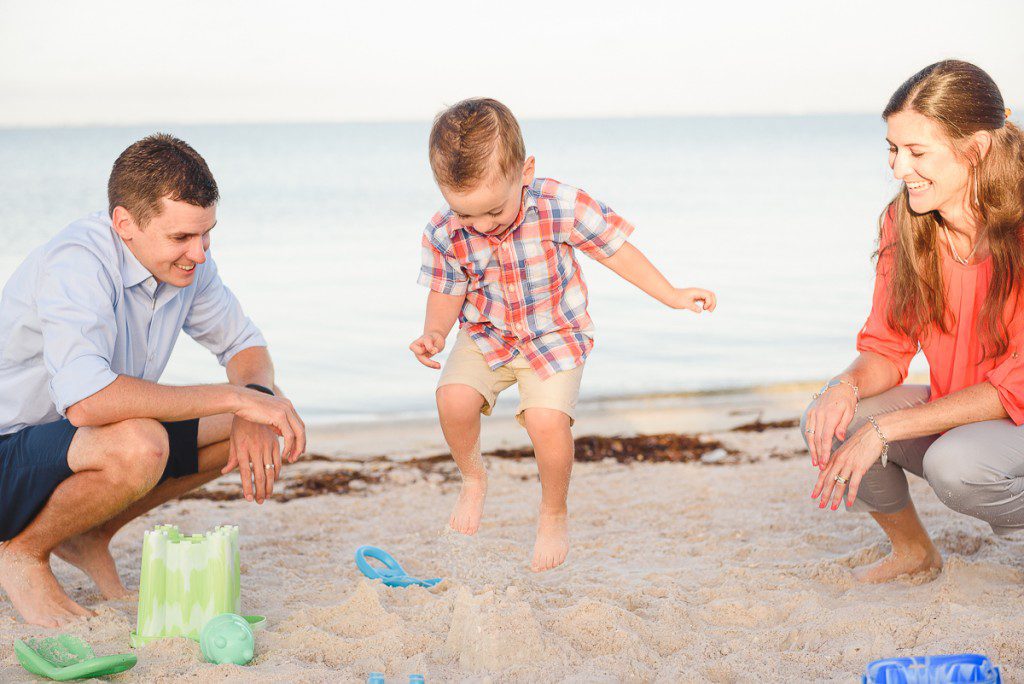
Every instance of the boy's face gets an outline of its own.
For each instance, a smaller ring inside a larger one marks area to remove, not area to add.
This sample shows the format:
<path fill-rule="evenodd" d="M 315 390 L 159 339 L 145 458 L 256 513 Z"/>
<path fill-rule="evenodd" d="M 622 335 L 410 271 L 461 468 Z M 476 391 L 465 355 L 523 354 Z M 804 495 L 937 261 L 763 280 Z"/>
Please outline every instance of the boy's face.
<path fill-rule="evenodd" d="M 458 220 L 462 225 L 484 234 L 500 234 L 514 222 L 520 211 L 522 199 L 522 188 L 532 183 L 534 176 L 534 157 L 528 157 L 524 163 L 521 176 L 508 179 L 494 177 L 469 189 L 457 191 L 444 187 L 439 189 Z"/>

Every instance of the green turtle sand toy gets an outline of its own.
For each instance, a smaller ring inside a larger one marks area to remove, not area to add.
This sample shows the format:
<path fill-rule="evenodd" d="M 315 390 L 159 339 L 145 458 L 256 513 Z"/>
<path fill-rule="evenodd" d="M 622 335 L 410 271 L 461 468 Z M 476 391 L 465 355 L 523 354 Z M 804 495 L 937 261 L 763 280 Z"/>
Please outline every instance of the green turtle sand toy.
<path fill-rule="evenodd" d="M 137 630 L 131 634 L 133 646 L 139 646 L 154 639 L 170 637 L 186 637 L 198 641 L 203 627 L 213 618 L 224 613 L 240 613 L 240 560 L 237 526 L 220 526 L 204 534 L 182 535 L 176 526 L 161 525 L 145 533 L 143 547 L 138 609 Z M 253 629 L 259 629 L 266 620 L 258 615 L 245 618 Z"/>
<path fill-rule="evenodd" d="M 246 665 L 253 659 L 255 645 L 253 633 L 248 621 L 238 614 L 225 613 L 212 618 L 203 628 L 200 638 L 201 650 L 205 659 L 209 662 L 217 664 L 227 664 Z"/>
<path fill-rule="evenodd" d="M 135 666 L 137 662 L 136 655 L 124 654 L 97 657 L 89 644 L 72 635 L 60 635 L 41 639 L 16 640 L 14 644 L 14 650 L 21 665 L 30 673 L 57 681 L 65 681 L 110 675 L 126 671 Z"/>

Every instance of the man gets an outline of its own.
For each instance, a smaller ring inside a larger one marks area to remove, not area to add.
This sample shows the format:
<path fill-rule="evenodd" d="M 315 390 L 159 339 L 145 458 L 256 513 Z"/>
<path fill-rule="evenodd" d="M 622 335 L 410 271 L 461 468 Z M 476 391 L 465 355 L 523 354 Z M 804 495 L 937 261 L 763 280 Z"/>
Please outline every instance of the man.
<path fill-rule="evenodd" d="M 305 425 L 275 385 L 273 367 L 263 337 L 222 282 L 209 252 L 210 232 L 216 223 L 217 185 L 204 159 L 185 142 L 161 133 L 133 143 L 116 160 L 108 184 L 109 212 L 99 212 L 75 222 L 29 256 L 9 279 L 0 302 L 0 584 L 26 622 L 53 627 L 92 612 L 72 601 L 57 582 L 48 564 L 51 552 L 86 572 L 107 599 L 126 594 L 108 547 L 116 530 L 145 512 L 238 467 L 246 500 L 261 503 L 271 492 L 284 458 L 292 463 L 305 448 Z M 157 384 L 181 329 L 213 352 L 227 369 L 227 385 L 172 386 Z"/>

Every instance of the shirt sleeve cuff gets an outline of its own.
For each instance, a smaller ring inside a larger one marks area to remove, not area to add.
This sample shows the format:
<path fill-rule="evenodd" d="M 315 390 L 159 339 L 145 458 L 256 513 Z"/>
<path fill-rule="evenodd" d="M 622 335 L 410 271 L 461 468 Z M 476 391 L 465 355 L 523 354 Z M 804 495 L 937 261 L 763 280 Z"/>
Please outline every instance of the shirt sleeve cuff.
<path fill-rule="evenodd" d="M 881 348 L 874 347 L 858 342 L 856 348 L 858 352 L 865 352 L 874 354 L 883 358 L 888 361 L 897 372 L 899 376 L 899 381 L 901 385 L 907 378 L 909 371 L 909 364 L 916 352 L 907 359 L 901 353 Z"/>
<path fill-rule="evenodd" d="M 421 272 L 417 280 L 417 283 L 439 293 L 451 295 L 460 295 L 465 294 L 468 290 L 468 280 L 457 281 L 445 280 L 434 277 L 427 273 Z"/>
<path fill-rule="evenodd" d="M 118 376 L 110 368 L 106 359 L 96 355 L 80 356 L 62 367 L 51 379 L 49 384 L 51 396 L 59 413 L 65 418 L 68 407 L 100 391 L 114 382 Z"/>
<path fill-rule="evenodd" d="M 1021 372 L 1021 360 L 1011 356 L 986 374 L 986 380 L 996 388 L 1001 402 L 1008 415 L 1017 426 L 1024 424 L 1024 377 L 1017 377 Z"/>
<path fill-rule="evenodd" d="M 622 220 L 615 228 L 613 233 L 609 239 L 605 242 L 600 242 L 590 241 L 580 246 L 581 250 L 590 257 L 598 260 L 608 258 L 614 255 L 627 241 L 634 230 L 634 226 L 629 222 Z"/>
<path fill-rule="evenodd" d="M 246 349 L 254 347 L 269 347 L 261 332 L 250 322 L 249 327 L 236 343 L 232 344 L 229 348 L 217 356 L 219 362 L 221 366 L 226 366 L 233 357 L 240 352 Z"/>

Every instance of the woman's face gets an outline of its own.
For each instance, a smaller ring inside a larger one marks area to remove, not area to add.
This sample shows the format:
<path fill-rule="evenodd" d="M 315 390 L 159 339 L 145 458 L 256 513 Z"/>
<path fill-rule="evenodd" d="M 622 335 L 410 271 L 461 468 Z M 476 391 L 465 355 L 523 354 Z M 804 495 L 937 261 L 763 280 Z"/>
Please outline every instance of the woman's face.
<path fill-rule="evenodd" d="M 967 163 L 959 158 L 939 125 L 931 119 L 915 111 L 903 111 L 892 115 L 887 120 L 887 141 L 889 145 L 889 164 L 896 178 L 906 185 L 911 209 L 918 214 L 937 211 L 945 218 L 958 215 L 964 210 L 969 176 Z"/>

